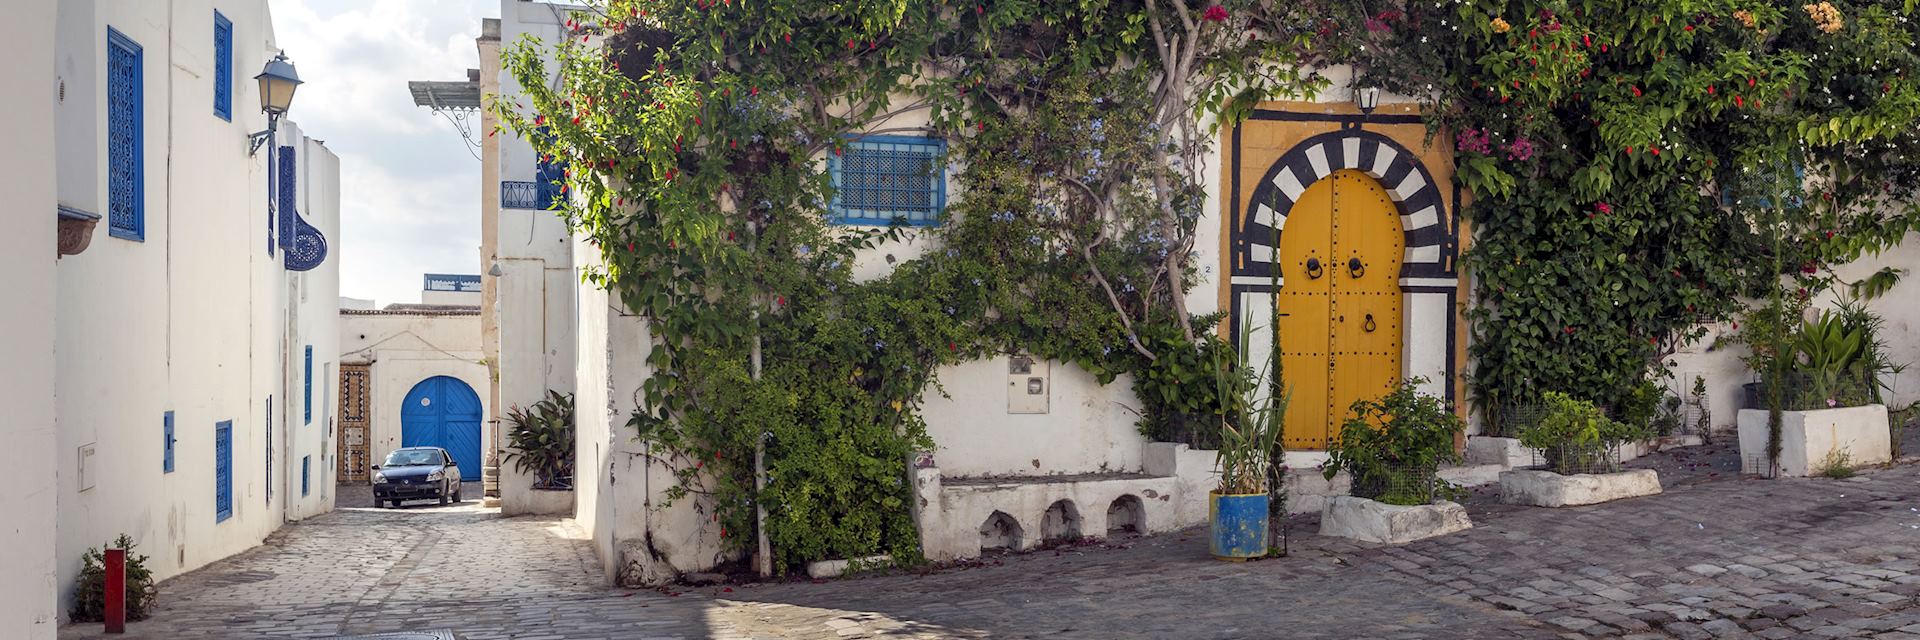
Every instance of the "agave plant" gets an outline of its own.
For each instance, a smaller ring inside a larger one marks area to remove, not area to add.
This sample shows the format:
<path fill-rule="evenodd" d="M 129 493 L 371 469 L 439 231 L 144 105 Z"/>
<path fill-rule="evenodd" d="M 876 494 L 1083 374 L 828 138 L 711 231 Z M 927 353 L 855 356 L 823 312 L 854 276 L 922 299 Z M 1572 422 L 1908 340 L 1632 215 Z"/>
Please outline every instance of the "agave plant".
<path fill-rule="evenodd" d="M 568 489 L 572 486 L 575 446 L 574 395 L 548 391 L 546 398 L 528 408 L 514 407 L 508 410 L 507 420 L 511 425 L 508 449 L 504 459 L 514 464 L 516 470 L 523 473 L 532 472 L 535 477 L 535 489 Z"/>

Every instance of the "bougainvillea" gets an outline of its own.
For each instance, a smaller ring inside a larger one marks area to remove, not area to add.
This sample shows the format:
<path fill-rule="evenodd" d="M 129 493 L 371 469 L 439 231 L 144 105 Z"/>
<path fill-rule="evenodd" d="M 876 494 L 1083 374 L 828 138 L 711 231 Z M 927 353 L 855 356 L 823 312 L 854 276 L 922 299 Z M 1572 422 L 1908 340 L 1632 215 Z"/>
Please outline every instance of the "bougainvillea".
<path fill-rule="evenodd" d="M 1920 106 L 1911 4 L 1876 0 L 1809 4 L 1722 0 L 1703 2 L 1624 0 L 1563 1 L 1417 0 L 1413 2 L 1306 3 L 1322 34 L 1329 22 L 1340 25 L 1318 54 L 1322 63 L 1353 63 L 1363 82 L 1422 100 L 1435 128 L 1455 131 L 1457 180 L 1472 194 L 1466 211 L 1474 237 L 1466 260 L 1478 286 L 1473 310 L 1472 381 L 1479 408 L 1497 430 L 1506 405 L 1531 402 L 1546 390 L 1563 390 L 1618 409 L 1678 346 L 1701 336 L 1701 322 L 1726 319 L 1741 309 L 1740 296 L 1763 296 L 1777 276 L 1852 260 L 1889 246 L 1913 229 Z M 1886 288 L 1894 272 L 1857 284 L 1805 273 L 1792 287 L 1856 284 L 1863 294 Z M 1384 30 L 1368 26 L 1386 8 L 1403 8 Z"/>
<path fill-rule="evenodd" d="M 525 92 L 524 102 L 492 105 L 503 123 L 570 166 L 563 215 L 602 255 L 588 277 L 649 323 L 651 372 L 630 425 L 682 479 L 667 497 L 695 500 L 736 548 L 749 548 L 761 506 L 775 564 L 886 553 L 917 557 L 906 465 L 912 452 L 930 447 L 918 409 L 942 367 L 1009 351 L 1074 362 L 1106 382 L 1132 372 L 1147 428 L 1164 432 L 1193 414 L 1218 413 L 1210 367 L 1215 318 L 1189 315 L 1185 295 L 1201 269 L 1191 258 L 1214 124 L 1273 94 L 1300 95 L 1317 85 L 1290 60 L 1305 40 L 1262 38 L 1288 16 L 1255 0 L 1216 3 L 856 0 L 851 3 L 604 0 L 573 16 L 564 43 L 523 41 L 507 47 L 504 65 Z M 835 196 L 826 164 L 864 136 L 905 133 L 944 139 L 956 189 L 937 227 L 856 228 L 831 224 L 829 204 Z M 855 272 L 861 261 L 887 264 L 884 275 Z"/>

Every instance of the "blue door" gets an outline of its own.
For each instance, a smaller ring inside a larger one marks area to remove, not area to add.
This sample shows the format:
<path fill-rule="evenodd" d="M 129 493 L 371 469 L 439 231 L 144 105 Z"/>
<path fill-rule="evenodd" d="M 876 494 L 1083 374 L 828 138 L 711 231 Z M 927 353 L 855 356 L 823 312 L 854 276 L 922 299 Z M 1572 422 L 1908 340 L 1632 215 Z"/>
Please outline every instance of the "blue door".
<path fill-rule="evenodd" d="M 479 398 L 469 385 L 453 377 L 436 376 L 417 383 L 406 396 L 402 410 L 402 447 L 435 446 L 446 449 L 458 464 L 463 481 L 479 481 L 481 465 L 481 420 L 482 408 Z"/>

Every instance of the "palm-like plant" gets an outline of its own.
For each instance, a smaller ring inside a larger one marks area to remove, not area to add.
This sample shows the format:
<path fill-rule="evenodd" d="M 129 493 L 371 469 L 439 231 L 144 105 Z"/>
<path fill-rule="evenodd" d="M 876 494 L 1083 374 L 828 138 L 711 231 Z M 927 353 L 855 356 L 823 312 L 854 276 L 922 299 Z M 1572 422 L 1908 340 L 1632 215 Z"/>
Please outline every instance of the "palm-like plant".
<path fill-rule="evenodd" d="M 505 459 L 513 463 L 518 472 L 532 472 L 535 477 L 535 489 L 570 489 L 572 485 L 575 447 L 574 395 L 548 391 L 546 398 L 528 408 L 514 407 L 509 410 L 507 418 L 512 427 Z"/>
<path fill-rule="evenodd" d="M 1217 390 L 1216 397 L 1220 399 L 1221 441 L 1218 453 L 1220 483 L 1217 493 L 1225 495 L 1265 493 L 1272 468 L 1279 462 L 1280 449 L 1278 445 L 1288 398 L 1257 382 L 1266 379 L 1264 363 L 1261 375 L 1253 375 L 1251 370 L 1237 362 L 1237 354 L 1245 353 L 1250 330 L 1242 330 L 1238 349 L 1213 348 Z"/>

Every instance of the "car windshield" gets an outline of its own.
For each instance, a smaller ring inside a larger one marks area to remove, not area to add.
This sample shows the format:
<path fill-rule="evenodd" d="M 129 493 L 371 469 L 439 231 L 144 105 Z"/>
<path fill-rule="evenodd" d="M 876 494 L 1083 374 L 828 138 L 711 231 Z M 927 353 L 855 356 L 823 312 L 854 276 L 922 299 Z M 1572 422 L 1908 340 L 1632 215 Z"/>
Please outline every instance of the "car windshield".
<path fill-rule="evenodd" d="M 431 450 L 396 450 L 388 456 L 383 466 L 392 467 L 396 466 L 429 465 L 440 464 L 443 459 L 440 452 Z"/>

